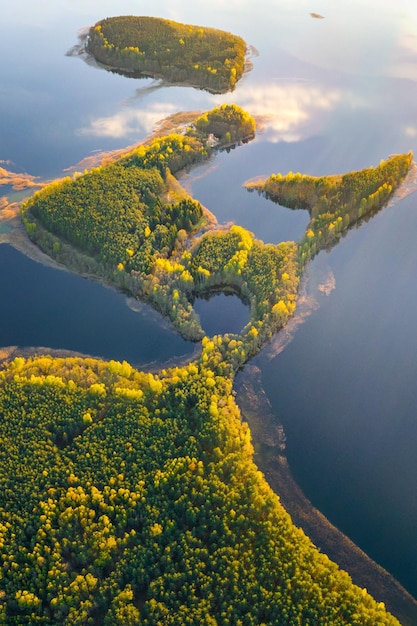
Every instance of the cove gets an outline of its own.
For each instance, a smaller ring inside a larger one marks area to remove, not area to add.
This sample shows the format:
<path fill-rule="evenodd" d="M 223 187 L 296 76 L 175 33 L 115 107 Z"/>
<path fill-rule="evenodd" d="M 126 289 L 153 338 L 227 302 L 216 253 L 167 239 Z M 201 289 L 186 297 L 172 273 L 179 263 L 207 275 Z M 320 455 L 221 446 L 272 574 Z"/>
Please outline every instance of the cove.
<path fill-rule="evenodd" d="M 181 182 L 191 191 L 192 195 L 215 214 L 220 224 L 232 222 L 240 225 L 252 232 L 265 243 L 279 243 L 283 241 L 297 241 L 302 237 L 309 220 L 308 212 L 303 210 L 293 210 L 274 204 L 255 192 L 250 193 L 242 186 L 249 179 L 265 176 L 270 167 L 268 159 L 273 159 L 270 147 L 255 140 L 228 152 L 224 150 L 208 163 L 195 168 L 189 174 L 182 177 Z"/>
<path fill-rule="evenodd" d="M 146 364 L 159 365 L 167 360 L 191 355 L 196 347 L 191 342 L 187 342 L 162 324 L 162 317 L 142 304 L 138 313 L 129 308 L 123 295 L 96 282 L 60 270 L 49 268 L 28 258 L 9 245 L 0 245 L 0 291 L 3 295 L 0 310 L 0 346 L 15 345 L 21 347 L 41 346 L 50 348 L 71 350 L 106 359 L 126 360 L 137 366 Z"/>
<path fill-rule="evenodd" d="M 221 293 L 211 296 L 206 299 L 201 298 L 197 298 L 194 303 L 194 309 L 199 315 L 201 325 L 204 331 L 208 336 L 212 336 L 216 334 L 235 333 L 240 333 L 243 328 L 249 320 L 249 308 L 235 295 Z"/>

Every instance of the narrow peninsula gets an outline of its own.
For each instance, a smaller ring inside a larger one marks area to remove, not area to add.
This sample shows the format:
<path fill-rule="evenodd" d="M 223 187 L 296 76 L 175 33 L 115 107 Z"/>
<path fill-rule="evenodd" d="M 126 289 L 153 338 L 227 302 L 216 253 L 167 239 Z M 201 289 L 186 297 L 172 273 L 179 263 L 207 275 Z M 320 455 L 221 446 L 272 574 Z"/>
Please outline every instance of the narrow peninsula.
<path fill-rule="evenodd" d="M 304 265 L 321 250 L 333 247 L 346 232 L 353 226 L 371 218 L 385 206 L 399 185 L 405 178 L 413 162 L 413 154 L 410 152 L 405 154 L 393 155 L 386 160 L 382 160 L 378 166 L 344 174 L 319 177 L 310 176 L 289 172 L 285 175 L 275 173 L 263 181 L 245 183 L 249 191 L 256 191 L 276 203 L 292 209 L 304 209 L 308 211 L 311 218 L 304 236 L 299 244 L 300 263 Z"/>
<path fill-rule="evenodd" d="M 149 76 L 163 79 L 174 84 L 188 84 L 215 93 L 223 93 L 233 90 L 244 73 L 245 66 L 246 44 L 243 39 L 228 32 L 216 29 L 179 23 L 171 20 L 144 16 L 122 16 L 103 19 L 90 29 L 85 48 L 97 61 L 113 70 L 123 74 L 135 77 Z"/>

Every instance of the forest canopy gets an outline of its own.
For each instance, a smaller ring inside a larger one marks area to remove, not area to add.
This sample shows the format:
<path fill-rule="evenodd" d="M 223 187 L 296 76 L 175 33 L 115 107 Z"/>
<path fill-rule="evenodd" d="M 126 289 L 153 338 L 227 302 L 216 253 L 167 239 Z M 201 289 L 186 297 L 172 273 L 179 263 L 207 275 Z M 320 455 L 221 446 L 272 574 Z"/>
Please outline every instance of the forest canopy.
<path fill-rule="evenodd" d="M 103 19 L 90 29 L 87 44 L 87 49 L 97 61 L 128 75 L 162 77 L 169 82 L 190 84 L 214 93 L 223 93 L 233 89 L 242 76 L 245 68 L 246 45 L 243 39 L 225 31 L 210 28 L 179 23 L 174 21 L 155 17 L 121 16 Z"/>
<path fill-rule="evenodd" d="M 18 357 L 0 372 L 0 491 L 0 545 L 1 551 L 0 622 L 5 625 L 29 624 L 81 626 L 233 625 L 340 626 L 364 625 L 399 626 L 398 622 L 364 590 L 352 584 L 349 576 L 319 552 L 300 529 L 296 528 L 253 461 L 253 452 L 248 425 L 242 422 L 232 392 L 232 380 L 216 374 L 208 363 L 195 363 L 154 374 L 139 372 L 125 362 L 40 357 L 27 360 Z"/>

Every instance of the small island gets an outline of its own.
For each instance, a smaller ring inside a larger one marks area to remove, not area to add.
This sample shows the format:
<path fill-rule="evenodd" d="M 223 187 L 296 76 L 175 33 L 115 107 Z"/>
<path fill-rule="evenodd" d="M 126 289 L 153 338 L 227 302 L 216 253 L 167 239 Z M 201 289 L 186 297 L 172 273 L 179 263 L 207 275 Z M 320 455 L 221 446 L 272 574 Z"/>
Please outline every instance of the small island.
<path fill-rule="evenodd" d="M 119 16 L 102 20 L 90 29 L 86 44 L 87 51 L 100 63 L 117 72 L 134 77 L 144 77 L 149 76 L 163 79 L 174 84 L 187 84 L 215 93 L 223 93 L 233 90 L 244 73 L 245 67 L 246 44 L 243 39 L 228 32 L 210 28 L 179 23 L 171 20 L 144 16 Z"/>

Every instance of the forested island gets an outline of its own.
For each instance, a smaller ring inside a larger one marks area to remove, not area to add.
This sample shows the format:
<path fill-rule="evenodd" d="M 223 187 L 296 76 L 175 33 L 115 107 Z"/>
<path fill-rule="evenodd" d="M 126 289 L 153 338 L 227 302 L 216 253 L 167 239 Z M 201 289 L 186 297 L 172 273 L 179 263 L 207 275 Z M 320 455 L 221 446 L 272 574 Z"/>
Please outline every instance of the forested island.
<path fill-rule="evenodd" d="M 89 359 L 16 358 L 0 371 L 1 437 L 2 441 L 0 531 L 3 567 L 0 583 L 0 621 L 5 624 L 137 624 L 244 625 L 396 625 L 400 623 L 315 547 L 293 523 L 255 465 L 249 429 L 240 416 L 232 390 L 234 375 L 295 312 L 299 281 L 308 260 L 321 249 L 332 247 L 349 228 L 380 210 L 404 178 L 412 162 L 412 154 L 397 155 L 371 169 L 333 177 L 278 176 L 255 188 L 284 205 L 310 210 L 311 220 L 302 241 L 266 245 L 239 225 L 217 229 L 201 205 L 184 192 L 175 177 L 183 169 L 206 160 L 216 150 L 254 137 L 254 118 L 235 105 L 222 105 L 196 118 L 184 132 L 151 140 L 111 163 L 47 186 L 24 203 L 21 215 L 29 236 L 48 254 L 71 269 L 98 277 L 149 303 L 167 316 L 183 336 L 201 341 L 201 353 L 194 363 L 152 374 L 136 371 L 130 364 Z M 195 297 L 213 292 L 233 292 L 250 304 L 250 320 L 240 335 L 205 337 L 192 306 Z"/>
<path fill-rule="evenodd" d="M 201 88 L 213 93 L 223 93 L 234 89 L 236 84 L 242 77 L 245 67 L 246 44 L 243 39 L 230 33 L 216 29 L 179 23 L 166 19 L 144 16 L 122 16 L 103 19 L 90 29 L 85 49 L 99 62 L 118 72 L 134 77 L 149 76 L 166 79 L 170 83 L 187 84 Z"/>

